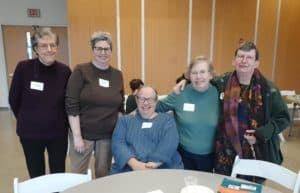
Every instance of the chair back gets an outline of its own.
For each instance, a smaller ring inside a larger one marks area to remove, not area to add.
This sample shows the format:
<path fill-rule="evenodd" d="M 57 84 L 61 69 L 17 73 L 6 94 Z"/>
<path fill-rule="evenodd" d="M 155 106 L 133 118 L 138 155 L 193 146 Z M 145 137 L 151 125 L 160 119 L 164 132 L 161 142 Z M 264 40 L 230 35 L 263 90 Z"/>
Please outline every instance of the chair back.
<path fill-rule="evenodd" d="M 14 193 L 47 193 L 60 192 L 72 187 L 78 185 L 82 183 L 87 182 L 92 180 L 91 170 L 89 168 L 87 174 L 64 173 L 57 173 L 44 175 L 21 182 L 18 181 L 18 178 L 14 178 Z"/>
<path fill-rule="evenodd" d="M 237 174 L 244 175 L 262 177 L 277 183 L 291 190 L 293 190 L 293 193 L 299 193 L 300 187 L 300 170 L 298 174 L 284 167 L 270 162 L 259 160 L 245 159 L 241 159 L 237 156 L 236 156 L 233 167 L 231 175 L 231 177 L 237 177 Z"/>
<path fill-rule="evenodd" d="M 282 96 L 292 96 L 296 95 L 296 91 L 294 90 L 281 90 L 280 92 Z"/>
<path fill-rule="evenodd" d="M 292 109 L 293 107 L 293 103 L 290 102 L 287 98 L 287 96 L 294 96 L 296 95 L 296 91 L 294 90 L 281 90 L 280 92 L 285 101 L 287 105 L 288 109 Z"/>

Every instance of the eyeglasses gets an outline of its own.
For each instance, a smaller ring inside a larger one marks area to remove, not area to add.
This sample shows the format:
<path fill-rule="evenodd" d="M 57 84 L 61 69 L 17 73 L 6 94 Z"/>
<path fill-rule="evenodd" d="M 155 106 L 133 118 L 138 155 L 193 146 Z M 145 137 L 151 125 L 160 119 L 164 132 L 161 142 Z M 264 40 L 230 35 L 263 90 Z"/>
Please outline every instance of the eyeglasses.
<path fill-rule="evenodd" d="M 235 57 L 239 60 L 244 60 L 245 59 L 247 61 L 251 61 L 255 59 L 255 57 L 253 56 L 248 56 L 240 54 L 239 54 Z"/>
<path fill-rule="evenodd" d="M 94 49 L 95 51 L 100 52 L 104 51 L 105 53 L 109 53 L 107 52 L 111 51 L 110 47 L 96 47 L 95 45 Z"/>
<path fill-rule="evenodd" d="M 194 76 L 199 75 L 204 75 L 204 74 L 209 72 L 205 70 L 201 70 L 199 71 L 192 71 L 191 70 L 190 75 Z"/>
<path fill-rule="evenodd" d="M 43 50 L 48 50 L 50 46 L 50 49 L 55 50 L 53 49 L 57 49 L 57 45 L 53 43 L 51 44 L 38 44 L 38 47 Z"/>
<path fill-rule="evenodd" d="M 154 103 L 156 100 L 156 98 L 149 98 L 136 96 L 137 101 L 141 103 L 145 103 L 146 101 L 150 104 Z"/>

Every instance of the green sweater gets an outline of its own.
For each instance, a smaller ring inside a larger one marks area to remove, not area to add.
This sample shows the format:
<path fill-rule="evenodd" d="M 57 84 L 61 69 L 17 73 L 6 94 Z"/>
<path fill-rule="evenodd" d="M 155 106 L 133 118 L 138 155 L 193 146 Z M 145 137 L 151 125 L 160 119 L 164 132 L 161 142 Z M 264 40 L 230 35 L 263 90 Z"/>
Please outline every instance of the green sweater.
<path fill-rule="evenodd" d="M 209 154 L 213 152 L 215 139 L 215 135 L 218 123 L 219 115 L 219 110 L 218 91 L 214 86 L 210 85 L 207 91 L 203 92 L 196 91 L 191 85 L 188 85 L 183 92 L 178 95 L 173 93 L 168 95 L 165 99 L 161 100 L 157 105 L 157 111 L 162 112 L 170 111 L 170 110 L 174 111 L 175 118 L 177 126 L 179 132 L 180 142 L 181 147 L 185 150 L 191 153 L 201 155 Z"/>

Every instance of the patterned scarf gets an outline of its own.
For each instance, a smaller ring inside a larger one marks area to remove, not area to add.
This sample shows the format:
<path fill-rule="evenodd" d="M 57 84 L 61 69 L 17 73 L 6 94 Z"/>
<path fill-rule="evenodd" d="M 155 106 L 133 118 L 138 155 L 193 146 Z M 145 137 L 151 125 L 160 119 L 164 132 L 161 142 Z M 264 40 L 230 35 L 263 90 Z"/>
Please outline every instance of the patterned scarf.
<path fill-rule="evenodd" d="M 265 96 L 267 89 L 267 81 L 258 70 L 255 70 L 251 79 L 250 86 L 240 85 L 236 72 L 232 73 L 228 80 L 225 88 L 223 106 L 223 120 L 221 124 L 221 127 L 217 134 L 215 156 L 216 156 L 215 163 L 215 172 L 226 175 L 230 175 L 235 156 L 238 155 L 242 158 L 254 159 L 253 150 L 244 137 L 245 130 L 250 129 L 254 130 L 260 126 L 264 125 L 265 115 L 262 96 Z M 263 159 L 262 154 L 263 144 L 261 144 L 258 142 L 252 146 L 254 149 L 256 159 Z"/>
<path fill-rule="evenodd" d="M 264 117 L 262 93 L 265 89 L 266 81 L 259 71 L 255 70 L 252 77 L 249 87 L 242 90 L 240 85 L 238 79 L 236 72 L 234 72 L 228 81 L 225 89 L 224 98 L 224 123 L 225 134 L 230 141 L 237 155 L 238 155 L 242 158 L 251 158 L 253 159 L 251 151 L 250 146 L 247 142 L 243 142 L 243 137 L 245 130 L 250 129 L 256 130 L 255 129 L 263 124 Z M 258 147 L 254 147 L 256 152 L 256 158 L 261 158 L 260 151 Z M 247 116 L 245 117 L 238 117 L 238 113 L 242 112 L 246 112 Z"/>

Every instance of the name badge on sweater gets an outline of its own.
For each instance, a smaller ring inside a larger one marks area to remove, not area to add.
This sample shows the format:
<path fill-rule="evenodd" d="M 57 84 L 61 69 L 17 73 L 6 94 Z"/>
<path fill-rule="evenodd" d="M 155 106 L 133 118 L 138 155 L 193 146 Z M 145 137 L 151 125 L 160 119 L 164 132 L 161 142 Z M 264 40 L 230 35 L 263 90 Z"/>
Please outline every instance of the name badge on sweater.
<path fill-rule="evenodd" d="M 99 78 L 99 86 L 107 88 L 109 87 L 109 81 L 104 79 Z"/>
<path fill-rule="evenodd" d="M 30 84 L 30 89 L 35 90 L 43 91 L 44 89 L 44 83 L 43 82 L 31 81 Z"/>
<path fill-rule="evenodd" d="M 142 125 L 142 129 L 147 128 L 151 128 L 152 126 L 152 122 L 143 122 Z"/>
<path fill-rule="evenodd" d="M 184 111 L 194 112 L 195 110 L 195 104 L 188 103 L 184 103 L 183 110 Z"/>

